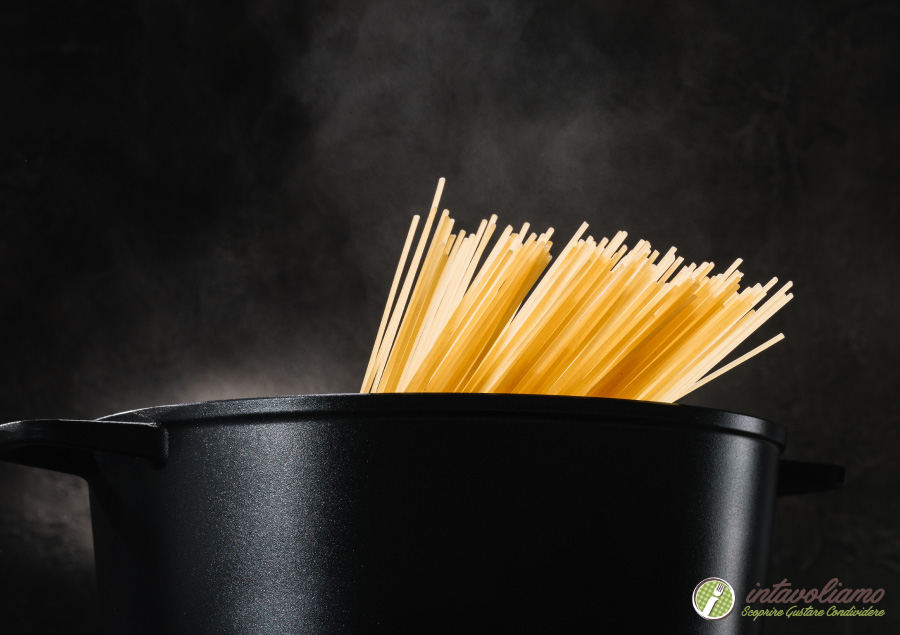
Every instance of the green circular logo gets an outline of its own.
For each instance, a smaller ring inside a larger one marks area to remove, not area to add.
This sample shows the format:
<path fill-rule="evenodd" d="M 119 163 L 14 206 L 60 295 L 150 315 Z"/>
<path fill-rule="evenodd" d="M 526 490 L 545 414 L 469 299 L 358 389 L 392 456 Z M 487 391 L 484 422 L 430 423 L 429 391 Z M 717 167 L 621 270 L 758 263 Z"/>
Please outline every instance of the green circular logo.
<path fill-rule="evenodd" d="M 703 580 L 695 588 L 692 597 L 692 603 L 695 610 L 703 619 L 716 620 L 726 617 L 734 609 L 735 599 L 735 594 L 730 584 L 723 579 L 714 577 Z"/>

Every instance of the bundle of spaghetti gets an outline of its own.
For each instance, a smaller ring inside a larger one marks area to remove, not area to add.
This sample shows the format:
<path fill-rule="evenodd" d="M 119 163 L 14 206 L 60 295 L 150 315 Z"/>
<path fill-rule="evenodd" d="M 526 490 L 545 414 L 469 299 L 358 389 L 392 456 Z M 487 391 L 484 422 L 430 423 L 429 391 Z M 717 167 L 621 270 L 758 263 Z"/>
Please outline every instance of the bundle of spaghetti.
<path fill-rule="evenodd" d="M 673 402 L 781 340 L 782 333 L 715 371 L 716 367 L 793 297 L 789 281 L 763 303 L 778 279 L 741 289 L 740 258 L 723 272 L 712 276 L 713 262 L 686 265 L 673 247 L 662 256 L 642 239 L 628 250 L 625 231 L 599 241 L 585 235 L 588 225 L 584 222 L 549 268 L 552 228 L 538 235 L 525 224 L 517 233 L 510 225 L 502 231 L 490 250 L 486 249 L 497 228 L 497 215 L 482 221 L 475 234 L 453 233 L 454 221 L 445 208 L 432 231 L 445 181 L 441 179 L 408 269 L 405 265 L 421 218 L 413 216 L 360 392 L 495 392 L 592 396 Z"/>

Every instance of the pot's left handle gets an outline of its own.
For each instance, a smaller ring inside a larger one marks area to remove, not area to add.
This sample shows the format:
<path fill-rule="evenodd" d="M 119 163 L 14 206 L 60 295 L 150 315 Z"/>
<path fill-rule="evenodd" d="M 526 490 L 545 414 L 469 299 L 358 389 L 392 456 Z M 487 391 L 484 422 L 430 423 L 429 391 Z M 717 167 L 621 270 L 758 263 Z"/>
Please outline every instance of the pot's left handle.
<path fill-rule="evenodd" d="M 29 420 L 0 424 L 0 461 L 5 461 L 84 476 L 92 470 L 94 464 L 92 452 L 97 451 L 144 458 L 159 464 L 165 462 L 168 456 L 168 434 L 164 427 L 154 423 L 87 420 Z"/>

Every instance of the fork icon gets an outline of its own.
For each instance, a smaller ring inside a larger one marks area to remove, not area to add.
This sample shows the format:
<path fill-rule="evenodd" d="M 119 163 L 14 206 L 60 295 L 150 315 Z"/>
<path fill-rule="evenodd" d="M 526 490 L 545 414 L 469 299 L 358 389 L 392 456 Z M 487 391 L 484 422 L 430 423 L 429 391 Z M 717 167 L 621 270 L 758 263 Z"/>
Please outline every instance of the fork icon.
<path fill-rule="evenodd" d="M 723 584 L 719 583 L 713 591 L 713 597 L 710 597 L 704 609 L 701 614 L 704 616 L 709 616 L 714 606 L 720 597 L 723 593 L 725 588 Z"/>

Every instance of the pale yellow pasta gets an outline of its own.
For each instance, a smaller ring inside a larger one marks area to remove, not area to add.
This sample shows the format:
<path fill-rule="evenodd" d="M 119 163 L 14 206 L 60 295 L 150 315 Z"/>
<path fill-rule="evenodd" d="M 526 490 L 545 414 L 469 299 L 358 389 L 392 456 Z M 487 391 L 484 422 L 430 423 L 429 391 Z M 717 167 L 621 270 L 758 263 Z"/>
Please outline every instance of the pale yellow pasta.
<path fill-rule="evenodd" d="M 431 233 L 444 184 L 441 179 L 399 294 L 395 297 L 420 218 L 415 216 L 406 239 L 360 392 L 493 392 L 589 396 L 673 402 L 784 339 L 782 333 L 716 370 L 717 366 L 792 298 L 790 281 L 757 308 L 778 280 L 741 289 L 740 258 L 721 274 L 712 275 L 714 263 L 688 264 L 671 248 L 662 256 L 643 239 L 628 250 L 625 231 L 599 241 L 585 235 L 587 222 L 582 225 L 551 265 L 552 228 L 530 235 L 528 222 L 517 233 L 509 225 L 487 250 L 496 229 L 497 215 L 482 221 L 475 234 L 452 233 L 455 222 L 445 209 Z"/>

